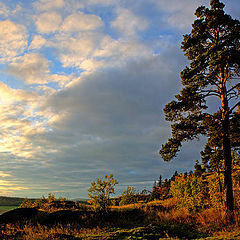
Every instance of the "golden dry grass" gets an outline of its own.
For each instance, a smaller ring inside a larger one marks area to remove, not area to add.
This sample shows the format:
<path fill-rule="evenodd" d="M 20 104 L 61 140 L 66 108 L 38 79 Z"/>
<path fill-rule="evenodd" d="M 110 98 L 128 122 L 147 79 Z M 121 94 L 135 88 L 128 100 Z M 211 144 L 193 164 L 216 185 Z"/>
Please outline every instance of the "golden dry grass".
<path fill-rule="evenodd" d="M 165 200 L 160 200 L 147 203 L 137 203 L 116 207 L 112 207 L 113 212 L 106 216 L 106 220 L 111 223 L 114 222 L 113 226 L 109 225 L 100 227 L 92 226 L 90 221 L 88 226 L 82 227 L 76 224 L 74 225 L 67 224 L 63 225 L 55 225 L 50 227 L 39 225 L 41 224 L 33 225 L 27 224 L 22 227 L 7 225 L 2 233 L 5 236 L 22 236 L 15 239 L 29 240 L 46 239 L 61 239 L 62 236 L 70 236 L 83 239 L 112 239 L 111 237 L 117 232 L 122 232 L 122 234 L 132 234 L 132 232 L 137 232 L 133 229 L 149 226 L 155 226 L 165 233 L 170 235 L 176 231 L 183 237 L 185 233 L 187 237 L 200 232 L 199 239 L 201 234 L 213 237 L 210 239 L 240 239 L 240 211 L 235 211 L 236 224 L 232 226 L 226 226 L 224 223 L 224 216 L 222 211 L 215 209 L 206 209 L 199 212 L 189 212 L 189 210 L 184 208 L 177 208 L 177 199 L 167 199 Z M 135 225 L 130 225 L 131 217 L 129 220 L 130 213 L 145 217 Z M 126 225 L 118 225 L 120 221 L 125 221 Z M 1 239 L 8 239 L 7 237 Z"/>

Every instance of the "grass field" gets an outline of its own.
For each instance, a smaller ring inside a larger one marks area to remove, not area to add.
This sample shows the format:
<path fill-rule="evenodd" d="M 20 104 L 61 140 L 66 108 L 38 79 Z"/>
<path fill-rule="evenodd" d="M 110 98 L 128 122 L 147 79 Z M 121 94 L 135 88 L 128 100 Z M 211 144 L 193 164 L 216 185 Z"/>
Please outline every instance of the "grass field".
<path fill-rule="evenodd" d="M 18 206 L 0 206 L 0 214 L 1 214 L 8 211 L 18 208 Z"/>
<path fill-rule="evenodd" d="M 172 199 L 161 200 L 145 203 L 138 203 L 121 206 L 113 206 L 110 211 L 104 214 L 93 211 L 90 206 L 83 205 L 78 209 L 73 209 L 67 210 L 57 208 L 55 209 L 38 209 L 36 214 L 21 222 L 3 224 L 0 233 L 0 239 L 38 240 L 54 239 L 67 239 L 98 240 L 102 239 L 109 240 L 126 240 L 133 239 L 137 240 L 184 239 L 209 240 L 224 240 L 240 239 L 240 211 L 236 211 L 236 223 L 231 225 L 225 225 L 223 217 L 223 212 L 212 208 L 206 209 L 193 213 L 184 208 L 178 208 L 176 204 L 177 199 L 171 198 Z M 18 206 L 0 206 L 0 213 L 16 208 Z M 12 218 L 8 216 L 6 220 L 20 218 L 19 212 L 17 215 L 15 210 Z M 24 209 L 20 214 L 26 213 Z"/>

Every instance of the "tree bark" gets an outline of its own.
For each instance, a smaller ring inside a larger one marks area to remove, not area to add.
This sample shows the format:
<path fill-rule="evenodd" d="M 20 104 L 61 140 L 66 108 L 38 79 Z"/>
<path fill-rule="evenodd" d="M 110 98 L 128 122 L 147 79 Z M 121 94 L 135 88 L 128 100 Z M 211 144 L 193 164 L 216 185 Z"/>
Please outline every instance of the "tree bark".
<path fill-rule="evenodd" d="M 222 127 L 223 135 L 222 134 L 223 148 L 224 168 L 224 179 L 223 190 L 224 194 L 225 212 L 225 218 L 227 223 L 234 223 L 234 200 L 233 196 L 232 177 L 232 165 L 231 146 L 229 134 L 229 117 L 225 118 L 227 119 L 223 119 L 222 123 Z"/>
<path fill-rule="evenodd" d="M 223 191 L 224 195 L 225 215 L 225 219 L 228 224 L 234 223 L 234 200 L 233 196 L 232 175 L 232 163 L 231 148 L 230 133 L 229 135 L 230 127 L 229 110 L 227 94 L 226 87 L 227 74 L 224 74 L 224 70 L 222 68 L 221 70 L 221 82 L 220 86 L 221 92 L 222 116 L 222 141 L 223 149 L 224 171 L 224 176 Z"/>

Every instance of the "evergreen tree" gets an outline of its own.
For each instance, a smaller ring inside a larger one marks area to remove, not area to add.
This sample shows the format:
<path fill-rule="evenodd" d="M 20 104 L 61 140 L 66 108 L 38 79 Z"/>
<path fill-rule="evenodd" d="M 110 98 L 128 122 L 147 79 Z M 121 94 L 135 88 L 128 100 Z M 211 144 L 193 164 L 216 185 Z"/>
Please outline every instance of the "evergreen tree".
<path fill-rule="evenodd" d="M 240 76 L 240 22 L 233 19 L 223 11 L 225 5 L 218 0 L 210 0 L 210 9 L 203 6 L 197 8 L 195 14 L 197 17 L 192 26 L 192 30 L 190 34 L 185 35 L 182 44 L 182 48 L 190 63 L 181 73 L 183 88 L 175 100 L 167 104 L 164 109 L 166 120 L 173 122 L 172 127 L 172 136 L 165 145 L 162 146 L 160 153 L 164 160 L 168 161 L 175 157 L 181 146 L 182 142 L 195 139 L 200 135 L 207 135 L 208 141 L 204 151 L 205 157 L 210 158 L 215 154 L 215 165 L 219 166 L 221 158 L 224 176 L 223 188 L 225 205 L 226 221 L 233 221 L 233 215 L 234 205 L 232 183 L 232 160 L 231 151 L 235 144 L 231 130 L 233 125 L 239 128 L 239 119 L 236 113 L 236 109 L 240 104 L 239 98 L 240 86 L 239 80 Z M 213 97 L 219 98 L 219 104 L 215 113 L 207 112 L 208 107 Z"/>
<path fill-rule="evenodd" d="M 160 196 L 159 193 L 157 185 L 157 183 L 158 182 L 154 181 L 153 188 L 152 187 L 151 197 L 150 195 L 151 200 L 159 199 Z"/>
<path fill-rule="evenodd" d="M 161 187 L 162 185 L 162 176 L 160 174 L 158 182 L 158 187 Z"/>

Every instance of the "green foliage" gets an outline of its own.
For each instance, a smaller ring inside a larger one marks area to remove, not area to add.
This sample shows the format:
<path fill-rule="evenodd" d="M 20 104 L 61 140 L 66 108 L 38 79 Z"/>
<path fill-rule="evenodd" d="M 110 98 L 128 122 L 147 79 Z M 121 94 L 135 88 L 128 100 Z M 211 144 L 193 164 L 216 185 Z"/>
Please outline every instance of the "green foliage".
<path fill-rule="evenodd" d="M 127 189 L 123 191 L 122 195 L 121 196 L 121 201 L 119 203 L 120 206 L 129 204 L 136 203 L 138 200 L 138 194 L 135 188 L 133 187 L 127 186 Z"/>
<path fill-rule="evenodd" d="M 111 206 L 111 201 L 110 196 L 115 193 L 115 185 L 119 183 L 118 182 L 115 178 L 114 180 L 113 174 L 109 174 L 111 175 L 105 175 L 104 180 L 99 178 L 95 181 L 91 183 L 91 187 L 88 189 L 89 193 L 88 197 L 89 196 L 91 204 L 92 204 L 96 211 L 107 212 L 109 209 L 110 204 Z"/>
<path fill-rule="evenodd" d="M 188 175 L 182 174 L 177 177 L 176 177 L 175 181 L 172 181 L 171 184 L 170 192 L 174 198 L 178 199 L 178 203 L 179 207 L 187 208 L 188 210 L 193 211 L 199 210 L 208 206 L 209 204 L 209 199 L 207 186 L 206 181 L 202 178 L 204 177 L 198 177 L 194 175 Z"/>

